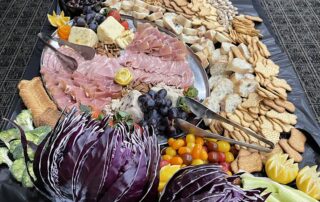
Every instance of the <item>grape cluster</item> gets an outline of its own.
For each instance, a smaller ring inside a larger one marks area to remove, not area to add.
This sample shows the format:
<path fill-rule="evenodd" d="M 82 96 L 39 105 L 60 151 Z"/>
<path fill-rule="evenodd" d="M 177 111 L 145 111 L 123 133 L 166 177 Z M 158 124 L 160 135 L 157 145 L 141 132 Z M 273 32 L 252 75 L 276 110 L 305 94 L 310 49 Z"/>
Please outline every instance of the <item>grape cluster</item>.
<path fill-rule="evenodd" d="M 99 24 L 101 24 L 106 18 L 106 17 L 99 13 L 101 9 L 101 7 L 100 3 L 98 3 L 92 6 L 85 6 L 83 10 L 83 15 L 74 18 L 74 20 L 75 26 L 82 27 L 87 27 L 91 29 L 96 32 Z"/>
<path fill-rule="evenodd" d="M 143 95 L 139 96 L 138 100 L 140 108 L 144 114 L 144 118 L 141 123 L 142 126 L 150 125 L 154 127 L 155 131 L 159 134 L 165 134 L 168 136 L 173 136 L 177 134 L 176 128 L 173 125 L 173 119 L 176 118 L 187 119 L 188 114 L 180 108 L 176 107 L 172 107 L 172 101 L 167 97 L 167 91 L 164 89 L 162 89 L 157 92 L 151 90 L 147 93 Z"/>
<path fill-rule="evenodd" d="M 66 5 L 70 7 L 79 8 L 83 8 L 85 6 L 96 4 L 98 2 L 102 0 L 65 0 Z"/>

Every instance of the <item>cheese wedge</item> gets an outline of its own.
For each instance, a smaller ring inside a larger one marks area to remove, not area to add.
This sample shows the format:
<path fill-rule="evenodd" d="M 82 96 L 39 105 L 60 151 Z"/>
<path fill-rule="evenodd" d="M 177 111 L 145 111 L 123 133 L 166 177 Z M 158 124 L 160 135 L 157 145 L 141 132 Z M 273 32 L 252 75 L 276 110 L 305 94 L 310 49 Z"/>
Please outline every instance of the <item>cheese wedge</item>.
<path fill-rule="evenodd" d="M 71 29 L 70 34 L 68 40 L 69 42 L 77 44 L 82 45 L 93 47 L 98 43 L 98 38 L 96 34 L 93 30 L 86 28 L 73 26 Z"/>
<path fill-rule="evenodd" d="M 97 32 L 98 36 L 98 39 L 103 42 L 112 42 L 112 44 L 115 40 L 115 39 L 119 37 L 125 29 L 118 21 L 111 16 L 104 21 L 104 22 L 98 26 Z"/>

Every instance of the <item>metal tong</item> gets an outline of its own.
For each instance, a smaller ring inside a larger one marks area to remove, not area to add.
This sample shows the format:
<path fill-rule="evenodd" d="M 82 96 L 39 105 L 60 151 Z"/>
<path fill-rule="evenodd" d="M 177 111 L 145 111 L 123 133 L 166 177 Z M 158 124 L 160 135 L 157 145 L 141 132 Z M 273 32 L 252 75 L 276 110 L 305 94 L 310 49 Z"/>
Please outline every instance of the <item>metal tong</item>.
<path fill-rule="evenodd" d="M 274 147 L 274 144 L 270 141 L 266 139 L 261 135 L 256 134 L 256 133 L 251 130 L 240 125 L 230 120 L 223 117 L 209 109 L 205 106 L 199 102 L 193 99 L 186 97 L 186 102 L 190 109 L 197 117 L 204 118 L 214 119 L 231 125 L 241 130 L 246 133 L 246 134 L 254 137 L 268 145 L 270 147 L 263 147 L 259 145 L 255 144 L 251 144 L 239 141 L 229 138 L 216 134 L 209 132 L 198 127 L 188 122 L 181 119 L 176 119 L 176 123 L 178 127 L 182 129 L 184 132 L 196 134 L 203 137 L 210 138 L 214 138 L 219 140 L 223 140 L 231 143 L 250 148 L 265 152 L 271 152 Z"/>
<path fill-rule="evenodd" d="M 40 32 L 38 35 L 37 35 L 42 42 L 51 49 L 57 54 L 57 56 L 63 64 L 64 68 L 66 68 L 68 70 L 73 72 L 74 71 L 77 69 L 78 65 L 77 61 L 73 58 L 62 53 L 51 44 L 50 45 L 50 41 L 52 38 L 45 34 Z"/>

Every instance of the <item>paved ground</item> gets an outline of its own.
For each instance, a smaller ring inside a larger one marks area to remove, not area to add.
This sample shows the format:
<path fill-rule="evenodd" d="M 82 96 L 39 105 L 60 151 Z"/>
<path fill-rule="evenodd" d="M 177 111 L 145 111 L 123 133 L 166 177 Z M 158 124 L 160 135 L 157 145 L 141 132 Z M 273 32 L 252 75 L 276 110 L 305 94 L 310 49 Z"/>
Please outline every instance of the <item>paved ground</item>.
<path fill-rule="evenodd" d="M 311 104 L 319 120 L 320 116 L 320 56 L 319 52 L 320 48 L 320 0 L 259 0 L 267 13 L 274 31 L 279 37 L 282 47 L 288 52 L 305 90 L 309 98 Z M 9 111 L 12 110 L 14 101 L 18 96 L 16 86 L 19 81 L 23 76 L 37 41 L 36 34 L 47 24 L 46 17 L 47 13 L 53 5 L 53 0 L 26 0 L 22 1 L 16 0 L 0 0 L 0 116 L 4 117 L 8 116 Z M 0 121 L 0 129 L 4 123 Z"/>
<path fill-rule="evenodd" d="M 288 54 L 298 75 L 303 87 L 306 92 L 312 107 L 316 114 L 318 121 L 320 121 L 320 0 L 259 0 L 269 19 L 273 30 L 278 37 L 282 47 Z"/>

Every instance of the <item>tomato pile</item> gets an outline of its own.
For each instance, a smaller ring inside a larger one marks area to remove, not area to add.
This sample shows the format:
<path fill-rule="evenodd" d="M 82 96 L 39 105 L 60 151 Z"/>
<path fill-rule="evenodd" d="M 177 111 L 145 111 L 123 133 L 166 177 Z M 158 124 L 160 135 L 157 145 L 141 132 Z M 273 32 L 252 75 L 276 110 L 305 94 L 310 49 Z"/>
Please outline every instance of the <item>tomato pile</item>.
<path fill-rule="evenodd" d="M 177 139 L 171 138 L 168 141 L 169 147 L 165 148 L 161 159 L 160 166 L 161 167 L 168 165 L 181 165 L 181 167 L 192 165 L 200 165 L 204 164 L 213 163 L 220 164 L 225 172 L 231 175 L 230 163 L 235 159 L 234 153 L 232 148 L 228 142 L 224 141 L 218 141 L 214 139 L 210 138 L 206 138 L 198 137 L 193 134 L 189 134 L 185 136 L 187 137 Z"/>

